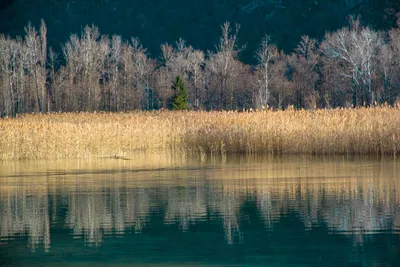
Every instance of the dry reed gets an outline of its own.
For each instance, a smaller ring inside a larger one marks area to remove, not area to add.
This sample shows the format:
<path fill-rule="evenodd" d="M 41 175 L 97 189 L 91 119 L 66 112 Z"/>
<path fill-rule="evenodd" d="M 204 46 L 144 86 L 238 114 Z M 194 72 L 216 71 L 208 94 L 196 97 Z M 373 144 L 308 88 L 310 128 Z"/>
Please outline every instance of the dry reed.
<path fill-rule="evenodd" d="M 293 110 L 279 111 L 235 112 L 194 112 L 190 111 L 174 112 L 163 111 L 119 113 L 70 113 L 35 115 L 25 115 L 16 119 L 0 119 L 0 160 L 108 157 L 128 155 L 138 151 L 157 152 L 179 151 L 185 153 L 192 153 L 204 156 L 231 153 L 262 154 L 347 154 L 351 155 L 362 154 L 382 155 L 387 154 L 396 155 L 400 149 L 400 108 L 382 107 L 371 108 L 297 111 Z"/>

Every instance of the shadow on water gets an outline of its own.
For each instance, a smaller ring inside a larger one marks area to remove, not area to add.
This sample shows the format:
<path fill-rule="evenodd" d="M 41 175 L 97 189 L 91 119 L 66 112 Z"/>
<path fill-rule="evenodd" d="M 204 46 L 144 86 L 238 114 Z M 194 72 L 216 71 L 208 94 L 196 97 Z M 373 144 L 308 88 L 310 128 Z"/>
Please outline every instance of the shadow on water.
<path fill-rule="evenodd" d="M 71 264 L 78 265 L 119 264 L 142 265 L 245 266 L 363 266 L 400 265 L 400 173 L 399 160 L 388 158 L 311 157 L 307 156 L 275 157 L 243 157 L 235 156 L 202 160 L 171 156 L 135 156 L 129 161 L 106 159 L 63 161 L 40 161 L 2 163 L 0 174 L 0 265 L 38 265 Z"/>

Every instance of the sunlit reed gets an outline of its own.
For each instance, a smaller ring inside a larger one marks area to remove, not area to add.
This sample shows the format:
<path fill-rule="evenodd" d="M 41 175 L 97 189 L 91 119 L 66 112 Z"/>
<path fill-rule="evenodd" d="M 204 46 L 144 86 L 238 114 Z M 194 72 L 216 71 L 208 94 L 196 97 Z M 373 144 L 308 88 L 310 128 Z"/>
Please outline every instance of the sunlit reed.
<path fill-rule="evenodd" d="M 37 115 L 25 115 L 21 118 L 0 120 L 0 160 L 33 159 L 83 158 L 100 157 L 127 157 L 139 151 L 154 152 L 180 152 L 183 156 L 190 153 L 206 157 L 210 155 L 225 155 L 231 153 L 254 154 L 344 154 L 351 155 L 366 154 L 381 155 L 385 154 L 396 155 L 400 149 L 400 108 L 378 107 L 372 108 L 321 110 L 300 110 L 244 112 L 217 111 L 205 112 L 184 111 L 180 112 L 157 111 L 151 112 L 109 113 L 72 113 Z"/>

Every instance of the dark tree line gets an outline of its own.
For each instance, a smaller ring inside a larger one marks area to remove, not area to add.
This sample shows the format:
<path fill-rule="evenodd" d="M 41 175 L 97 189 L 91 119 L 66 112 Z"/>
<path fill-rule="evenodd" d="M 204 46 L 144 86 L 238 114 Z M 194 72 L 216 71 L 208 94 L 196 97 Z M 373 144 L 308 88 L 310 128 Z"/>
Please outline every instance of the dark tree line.
<path fill-rule="evenodd" d="M 367 106 L 385 103 L 394 104 L 400 97 L 400 28 L 394 28 L 386 32 L 373 30 L 360 24 L 358 19 L 350 19 L 348 26 L 334 32 L 327 33 L 321 43 L 303 35 L 294 53 L 286 54 L 275 46 L 266 34 L 254 54 L 259 65 L 251 66 L 239 61 L 240 54 L 246 47 L 238 43 L 239 26 L 226 23 L 221 26 L 221 36 L 215 50 L 206 52 L 195 49 L 180 38 L 175 44 L 162 44 L 160 58 L 151 58 L 137 38 L 126 41 L 119 36 L 102 36 L 96 26 L 85 26 L 80 36 L 73 34 L 62 47 L 62 54 L 57 54 L 47 47 L 47 30 L 43 20 L 39 30 L 30 24 L 25 28 L 26 36 L 13 39 L 4 35 L 0 35 L 0 115 L 4 117 L 29 112 L 92 111 L 122 111 L 138 109 L 147 110 L 167 108 L 174 91 L 171 85 L 177 75 L 181 77 L 188 90 L 189 109 L 240 109 L 273 107 L 284 108 L 290 105 L 300 108 Z"/>

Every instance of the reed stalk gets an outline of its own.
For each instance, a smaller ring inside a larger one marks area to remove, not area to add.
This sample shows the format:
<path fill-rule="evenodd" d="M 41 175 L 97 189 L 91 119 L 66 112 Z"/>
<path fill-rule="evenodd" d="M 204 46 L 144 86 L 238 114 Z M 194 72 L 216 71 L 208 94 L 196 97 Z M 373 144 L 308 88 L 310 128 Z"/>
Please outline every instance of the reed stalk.
<path fill-rule="evenodd" d="M 29 114 L 17 118 L 0 119 L 0 160 L 43 159 L 109 157 L 126 156 L 140 151 L 157 153 L 161 152 L 178 151 L 185 154 L 216 155 L 223 155 L 231 153 L 254 154 L 305 154 L 326 155 L 336 154 L 359 155 L 397 155 L 400 148 L 400 107 L 375 107 L 354 109 L 263 111 L 250 112 L 216 111 L 207 112 L 203 111 L 158 111 L 146 112 L 138 111 L 126 113 L 75 113 Z"/>

